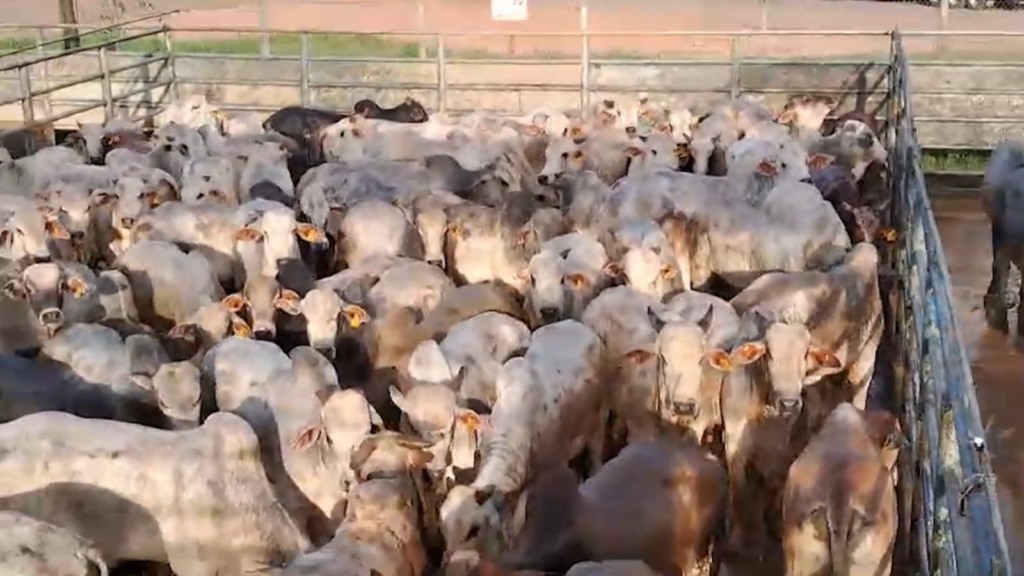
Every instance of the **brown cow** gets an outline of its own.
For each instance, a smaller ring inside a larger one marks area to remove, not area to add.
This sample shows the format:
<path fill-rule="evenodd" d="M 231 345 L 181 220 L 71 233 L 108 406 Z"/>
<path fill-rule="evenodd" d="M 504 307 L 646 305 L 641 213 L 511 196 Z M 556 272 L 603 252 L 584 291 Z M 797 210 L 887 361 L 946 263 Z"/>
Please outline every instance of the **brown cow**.
<path fill-rule="evenodd" d="M 815 384 L 832 373 L 844 376 L 847 399 L 860 409 L 864 408 L 877 350 L 883 331 L 883 322 L 878 282 L 878 254 L 874 244 L 863 242 L 853 247 L 842 263 L 827 271 L 783 272 L 765 274 L 729 302 L 741 316 L 741 330 L 749 339 L 737 349 L 747 363 L 767 353 L 767 370 L 772 381 L 776 407 L 781 411 L 799 411 L 803 386 Z"/>
<path fill-rule="evenodd" d="M 691 443 L 665 439 L 630 444 L 615 458 L 606 463 L 598 473 L 577 488 L 574 474 L 565 468 L 542 475 L 527 493 L 525 524 L 500 564 L 520 570 L 565 570 L 584 560 L 634 559 L 643 561 L 659 574 L 689 575 L 707 554 L 709 545 L 723 518 L 726 498 L 726 475 L 721 463 L 709 453 Z"/>
<path fill-rule="evenodd" d="M 894 419 L 868 419 L 850 403 L 842 403 L 832 412 L 819 432 L 791 467 L 785 489 L 783 507 L 783 541 L 787 576 L 808 576 L 825 573 L 847 576 L 889 576 L 897 526 L 896 495 L 888 462 L 882 451 L 894 452 L 890 438 L 897 432 L 895 428 L 883 433 L 879 426 Z"/>

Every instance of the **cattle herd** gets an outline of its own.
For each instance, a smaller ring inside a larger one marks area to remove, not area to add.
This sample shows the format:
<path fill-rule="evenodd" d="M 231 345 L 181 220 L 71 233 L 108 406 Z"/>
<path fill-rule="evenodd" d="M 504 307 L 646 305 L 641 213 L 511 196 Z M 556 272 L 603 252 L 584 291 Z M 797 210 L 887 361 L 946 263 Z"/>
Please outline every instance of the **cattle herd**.
<path fill-rule="evenodd" d="M 889 225 L 885 152 L 872 116 L 856 111 L 834 117 L 835 98 L 797 94 L 777 113 L 750 96 L 727 100 L 697 114 L 641 99 L 626 106 L 606 99 L 585 110 L 542 109 L 521 117 L 430 115 L 411 98 L 390 109 L 363 99 L 350 114 L 291 106 L 267 116 L 222 113 L 200 96 L 183 99 L 162 113 L 151 133 L 122 120 L 88 126 L 33 154 L 0 148 L 0 349 L 0 574 L 80 576 L 124 570 L 183 576 L 370 576 L 570 574 L 574 576 L 738 574 L 745 562 L 768 574 L 773 556 L 787 575 L 889 575 L 897 534 L 896 457 L 904 441 L 895 413 L 880 272 L 896 233 Z"/>

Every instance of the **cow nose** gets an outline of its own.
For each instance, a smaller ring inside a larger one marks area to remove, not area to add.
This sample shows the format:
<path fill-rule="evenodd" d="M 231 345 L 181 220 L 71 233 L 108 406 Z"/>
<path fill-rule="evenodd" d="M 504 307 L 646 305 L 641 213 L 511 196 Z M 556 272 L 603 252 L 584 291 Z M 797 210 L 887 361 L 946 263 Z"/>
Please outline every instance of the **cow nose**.
<path fill-rule="evenodd" d="M 267 341 L 273 341 L 275 338 L 275 334 L 273 330 L 267 329 L 265 328 L 254 331 L 254 336 L 256 340 Z"/>
<path fill-rule="evenodd" d="M 427 263 L 432 266 L 439 268 L 443 268 L 444 264 L 443 260 L 439 259 L 433 259 L 431 260 L 427 260 Z"/>
<path fill-rule="evenodd" d="M 787 416 L 792 416 L 799 412 L 802 404 L 801 399 L 797 398 L 781 398 L 777 400 L 777 408 L 780 415 Z"/>
<path fill-rule="evenodd" d="M 544 307 L 540 309 L 540 315 L 542 320 L 546 322 L 554 321 L 558 316 L 559 310 L 554 307 Z"/>
<path fill-rule="evenodd" d="M 334 346 L 330 347 L 319 347 L 315 348 L 316 351 L 328 359 L 333 360 L 336 352 Z"/>
<path fill-rule="evenodd" d="M 135 219 L 133 218 L 122 218 L 121 221 L 121 226 L 124 228 L 129 229 L 133 227 L 135 223 Z"/>
<path fill-rule="evenodd" d="M 683 417 L 696 417 L 698 413 L 698 405 L 694 400 L 678 401 L 674 403 L 673 408 L 676 414 Z"/>
<path fill-rule="evenodd" d="M 801 184 L 802 183 L 809 184 L 813 184 L 813 182 L 811 178 L 810 177 L 807 177 L 800 179 Z"/>
<path fill-rule="evenodd" d="M 84 239 L 86 234 L 82 231 L 75 231 L 70 233 L 70 238 L 73 243 L 81 243 Z"/>
<path fill-rule="evenodd" d="M 537 177 L 537 179 L 539 184 L 545 185 L 549 183 L 550 179 L 549 175 L 542 174 Z"/>
<path fill-rule="evenodd" d="M 54 308 L 50 308 L 42 311 L 39 315 L 40 322 L 46 326 L 59 326 L 63 320 L 63 315 L 61 310 Z"/>

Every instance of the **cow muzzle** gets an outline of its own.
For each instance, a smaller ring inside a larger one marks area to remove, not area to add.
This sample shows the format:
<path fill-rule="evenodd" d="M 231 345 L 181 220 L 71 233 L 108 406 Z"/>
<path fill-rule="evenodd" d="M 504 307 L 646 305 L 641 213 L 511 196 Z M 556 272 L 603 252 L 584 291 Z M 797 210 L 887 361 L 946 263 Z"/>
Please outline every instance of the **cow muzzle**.
<path fill-rule="evenodd" d="M 39 321 L 43 328 L 46 330 L 47 336 L 52 338 L 62 326 L 64 320 L 62 310 L 55 308 L 48 308 L 41 311 L 39 315 Z"/>
<path fill-rule="evenodd" d="M 541 321 L 545 323 L 552 323 L 558 320 L 560 313 L 559 309 L 555 307 L 542 307 L 539 311 Z"/>
<path fill-rule="evenodd" d="M 314 349 L 323 356 L 328 359 L 332 361 L 335 357 L 336 353 L 335 347 L 331 346 L 318 346 L 314 348 Z"/>
<path fill-rule="evenodd" d="M 543 174 L 537 176 L 537 180 L 539 184 L 544 185 L 552 184 L 556 177 L 551 175 Z"/>
<path fill-rule="evenodd" d="M 677 417 L 684 418 L 696 418 L 699 413 L 699 406 L 695 400 L 685 400 L 683 401 L 677 401 L 672 404 L 672 410 Z"/>
<path fill-rule="evenodd" d="M 799 413 L 802 407 L 802 400 L 799 398 L 781 398 L 776 401 L 776 409 L 779 414 L 784 417 L 789 417 L 794 416 Z"/>

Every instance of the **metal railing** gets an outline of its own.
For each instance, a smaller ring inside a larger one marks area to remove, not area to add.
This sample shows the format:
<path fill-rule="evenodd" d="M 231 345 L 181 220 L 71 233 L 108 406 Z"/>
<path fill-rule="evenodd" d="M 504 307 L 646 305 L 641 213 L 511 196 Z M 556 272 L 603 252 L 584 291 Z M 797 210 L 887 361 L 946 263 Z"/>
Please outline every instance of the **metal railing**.
<path fill-rule="evenodd" d="M 171 31 L 176 39 L 186 35 L 268 34 L 297 36 L 300 48 L 298 55 L 222 54 L 188 52 L 177 39 L 175 56 L 192 60 L 298 63 L 299 101 L 304 105 L 332 105 L 316 101 L 317 92 L 333 89 L 368 90 L 392 89 L 433 93 L 438 112 L 465 112 L 472 108 L 453 106 L 449 95 L 454 92 L 469 93 L 509 92 L 563 93 L 575 92 L 579 107 L 588 107 L 596 92 L 642 92 L 676 96 L 697 93 L 737 96 L 742 93 L 781 94 L 824 90 L 822 85 L 749 88 L 740 81 L 746 66 L 784 64 L 809 68 L 823 65 L 821 59 L 797 58 L 761 58 L 748 55 L 744 46 L 756 39 L 806 37 L 845 37 L 877 42 L 881 48 L 890 36 L 888 31 L 802 30 L 792 31 L 670 31 L 649 33 L 631 32 L 558 32 L 536 33 L 478 32 L 425 34 L 411 31 L 361 32 L 346 35 L 358 38 L 415 38 L 421 47 L 416 56 L 351 56 L 321 55 L 316 52 L 314 38 L 328 36 L 324 32 L 301 30 L 218 28 L 176 28 Z M 632 36 L 679 39 L 681 44 L 693 41 L 716 41 L 726 47 L 721 57 L 628 58 L 599 56 L 591 47 L 594 40 Z M 697 89 L 683 84 L 647 84 L 616 85 L 595 81 L 596 69 L 612 67 L 694 68 L 729 67 L 729 86 Z M 513 38 L 531 38 L 566 41 L 575 45 L 574 55 L 516 57 L 499 55 L 467 57 L 451 46 L 468 37 L 484 39 Z M 453 68 L 475 66 L 540 66 L 578 66 L 578 76 L 554 81 L 547 77 L 541 82 L 513 82 L 459 81 L 451 79 Z M 394 66 L 429 65 L 432 70 L 430 81 L 404 81 L 385 76 L 379 80 L 335 81 L 319 78 L 312 70 L 334 65 L 368 64 Z M 231 79 L 195 77 L 179 71 L 177 79 L 181 85 L 296 86 L 296 79 Z M 880 50 L 878 56 L 870 58 L 840 57 L 826 63 L 839 66 L 888 66 L 888 55 Z M 848 84 L 840 87 L 828 86 L 829 93 L 840 97 L 865 96 L 863 89 Z M 217 103 L 230 110 L 271 111 L 279 106 L 256 106 L 223 101 Z M 884 91 L 884 86 L 872 86 L 868 92 Z M 521 107 L 507 112 L 522 113 L 528 109 Z"/>
<path fill-rule="evenodd" d="M 893 129 L 890 162 L 893 218 L 905 231 L 895 251 L 899 303 L 891 327 L 901 354 L 903 423 L 912 447 L 901 455 L 901 478 L 914 478 L 901 486 L 901 518 L 912 523 L 904 526 L 905 535 L 914 534 L 913 545 L 919 575 L 943 574 L 999 576 L 1012 574 L 999 507 L 996 500 L 995 483 L 971 373 L 952 305 L 950 276 L 925 185 L 914 120 L 909 64 L 899 32 L 893 33 L 892 95 L 889 112 Z"/>
<path fill-rule="evenodd" d="M 112 119 L 119 105 L 128 105 L 128 118 L 134 121 L 144 121 L 157 114 L 167 99 L 174 83 L 170 39 L 166 25 L 155 29 L 123 35 L 95 44 L 57 52 L 42 52 L 32 59 L 0 65 L 0 77 L 16 75 L 18 84 L 18 96 L 0 100 L 0 108 L 13 104 L 19 104 L 22 112 L 22 121 L 25 126 L 49 124 L 103 107 L 105 121 Z M 65 82 L 55 82 L 49 73 L 49 66 L 53 61 L 89 54 L 95 54 L 98 72 L 81 76 L 75 75 Z M 156 38 L 162 46 L 161 50 L 131 58 L 130 62 L 122 66 L 111 65 L 112 54 L 123 43 Z M 100 98 L 53 98 L 56 93 L 99 81 L 101 94 Z M 118 75 L 138 70 L 136 77 L 129 79 L 129 86 L 138 83 L 142 86 L 116 91 L 114 82 L 124 83 Z M 36 104 L 41 98 L 45 116 L 37 117 Z M 134 111 L 130 111 L 132 98 L 143 96 Z M 45 86 L 38 88 L 32 84 L 40 77 Z M 54 108 L 59 106 L 76 106 L 54 113 Z M 161 88 L 165 90 L 154 100 L 151 94 Z M 149 66 L 158 65 L 156 73 L 150 75 Z M 39 68 L 44 72 L 37 76 L 32 72 Z"/>

